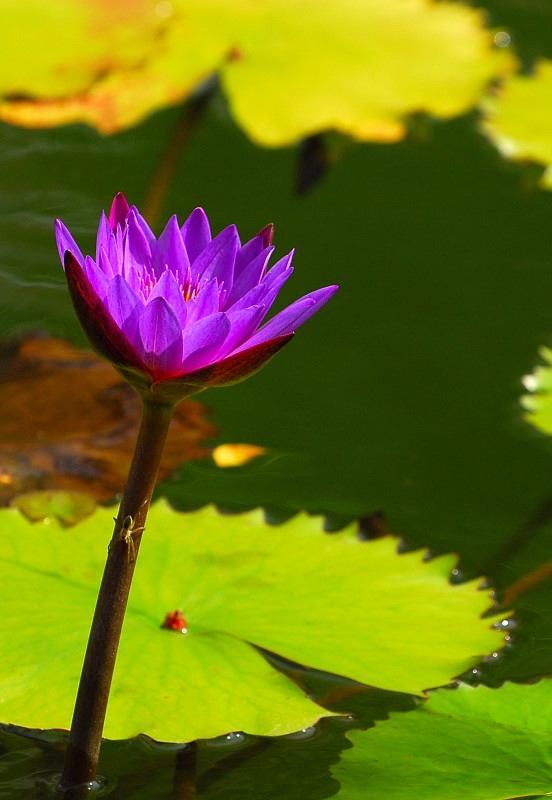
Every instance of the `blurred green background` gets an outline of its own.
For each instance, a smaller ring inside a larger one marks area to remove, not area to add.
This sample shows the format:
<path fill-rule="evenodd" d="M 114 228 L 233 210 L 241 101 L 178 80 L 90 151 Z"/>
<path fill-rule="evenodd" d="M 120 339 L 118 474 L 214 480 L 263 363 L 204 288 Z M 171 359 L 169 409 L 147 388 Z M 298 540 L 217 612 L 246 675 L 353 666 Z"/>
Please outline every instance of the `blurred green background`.
<path fill-rule="evenodd" d="M 261 504 L 293 510 L 302 508 L 347 517 L 383 511 L 390 529 L 413 544 L 461 553 L 466 570 L 479 571 L 505 541 L 529 521 L 552 492 L 549 442 L 521 420 L 522 376 L 531 371 L 552 327 L 551 196 L 528 182 L 525 170 L 504 162 L 480 134 L 473 114 L 447 123 L 420 120 L 405 142 L 390 146 L 349 143 L 321 181 L 300 197 L 294 189 L 298 149 L 267 150 L 254 147 L 231 122 L 218 94 L 181 156 L 165 201 L 166 215 L 176 209 L 182 220 L 196 204 L 207 208 L 214 231 L 235 220 L 245 241 L 269 220 L 275 223 L 278 255 L 296 247 L 295 272 L 282 297 L 282 305 L 321 285 L 339 282 L 340 293 L 265 370 L 230 390 L 212 390 L 201 395 L 220 430 L 220 441 L 260 444 L 273 452 L 246 466 L 222 470 L 209 462 L 187 465 L 164 490 L 179 506 L 216 502 L 226 506 L 249 507 Z M 59 216 L 68 224 L 85 252 L 93 252 L 98 215 L 118 189 L 139 205 L 179 112 L 171 110 L 159 113 L 139 127 L 107 139 L 82 126 L 39 132 L 3 127 L 1 255 L 3 270 L 0 322 L 3 337 L 35 328 L 85 344 L 68 298 L 52 235 L 53 220 Z"/>

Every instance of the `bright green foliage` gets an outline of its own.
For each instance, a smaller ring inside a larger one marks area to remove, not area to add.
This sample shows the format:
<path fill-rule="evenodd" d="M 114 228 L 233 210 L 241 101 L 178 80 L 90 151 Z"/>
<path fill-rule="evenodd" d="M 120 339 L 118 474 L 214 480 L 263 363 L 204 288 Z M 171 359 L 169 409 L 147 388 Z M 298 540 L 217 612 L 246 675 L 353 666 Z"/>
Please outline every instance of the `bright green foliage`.
<path fill-rule="evenodd" d="M 525 419 L 537 428 L 547 434 L 552 434 L 552 350 L 542 347 L 538 353 L 546 363 L 535 368 L 533 374 L 525 378 L 525 383 L 532 393 L 523 396 L 521 402 L 526 412 Z"/>
<path fill-rule="evenodd" d="M 108 133 L 133 124 L 158 107 L 183 100 L 208 75 L 219 72 L 235 118 L 253 140 L 265 145 L 279 146 L 321 130 L 336 129 L 364 140 L 392 141 L 404 136 L 403 116 L 420 110 L 448 117 L 474 107 L 488 83 L 511 69 L 512 57 L 492 47 L 492 34 L 484 28 L 481 14 L 460 4 L 425 0 L 303 0 L 291 3 L 287 0 L 175 0 L 171 3 L 135 2 L 130 16 L 125 0 L 103 4 L 99 15 L 96 2 L 53 4 L 47 0 L 33 0 L 31 9 L 6 6 L 0 12 L 0 20 L 6 42 L 16 43 L 12 59 L 4 52 L 7 67 L 0 82 L 1 94 L 9 99 L 0 104 L 0 117 L 8 122 L 39 127 L 83 120 Z M 17 57 L 23 48 L 25 59 Z"/>
<path fill-rule="evenodd" d="M 341 761 L 332 771 L 341 782 L 340 800 L 362 800 L 371 796 L 394 800 L 410 797 L 422 800 L 495 800 L 532 795 L 552 795 L 552 685 L 548 680 L 532 686 L 506 684 L 499 690 L 461 686 L 456 690 L 440 690 L 415 711 L 404 714 L 397 713 L 367 732 L 356 731 L 349 734 L 355 748 L 343 752 Z"/>
<path fill-rule="evenodd" d="M 547 189 L 552 186 L 552 116 L 550 112 L 552 97 L 552 61 L 541 60 L 533 75 L 519 74 L 507 81 L 501 88 L 497 95 L 489 97 L 485 102 L 485 109 L 487 116 L 484 126 L 487 131 L 505 156 L 524 162 L 528 160 L 542 162 L 546 167 L 542 180 Z"/>
<path fill-rule="evenodd" d="M 323 534 L 319 520 L 302 515 L 279 527 L 267 527 L 260 511 L 225 518 L 209 508 L 183 516 L 159 501 L 150 512 L 131 593 L 104 734 L 109 738 L 124 738 L 143 732 L 159 740 L 178 741 L 210 737 L 241 729 L 254 734 L 277 735 L 311 725 L 326 712 L 303 696 L 294 684 L 270 666 L 249 643 L 255 644 L 301 663 L 389 689 L 413 692 L 445 683 L 502 642 L 480 616 L 490 602 L 474 581 L 453 588 L 447 579 L 455 557 L 445 556 L 423 563 L 420 552 L 398 556 L 391 536 L 368 544 L 358 539 L 352 526 L 339 534 Z M 71 529 L 29 522 L 13 509 L 1 512 L 2 564 L 0 695 L 3 720 L 31 727 L 68 727 L 77 681 L 112 522 L 110 510 L 103 509 Z M 160 629 L 165 616 L 179 608 L 187 620 L 187 634 Z"/>

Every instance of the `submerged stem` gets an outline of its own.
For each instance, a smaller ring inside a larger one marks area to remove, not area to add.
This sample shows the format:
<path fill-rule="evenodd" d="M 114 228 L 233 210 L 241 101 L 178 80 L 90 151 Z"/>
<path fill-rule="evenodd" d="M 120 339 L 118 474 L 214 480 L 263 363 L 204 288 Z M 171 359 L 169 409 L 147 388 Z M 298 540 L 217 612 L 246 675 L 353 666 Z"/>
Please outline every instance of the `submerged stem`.
<path fill-rule="evenodd" d="M 214 77 L 205 82 L 183 107 L 183 111 L 178 118 L 165 149 L 157 166 L 152 180 L 147 192 L 142 213 L 151 226 L 156 226 L 161 208 L 175 173 L 179 157 L 198 126 L 218 85 L 218 80 Z"/>
<path fill-rule="evenodd" d="M 133 458 L 108 551 L 107 559 L 91 628 L 76 701 L 60 788 L 68 798 L 79 797 L 95 779 L 104 721 L 112 678 L 133 572 L 166 438 L 173 412 L 173 406 L 154 404 L 144 400 L 141 421 Z"/>

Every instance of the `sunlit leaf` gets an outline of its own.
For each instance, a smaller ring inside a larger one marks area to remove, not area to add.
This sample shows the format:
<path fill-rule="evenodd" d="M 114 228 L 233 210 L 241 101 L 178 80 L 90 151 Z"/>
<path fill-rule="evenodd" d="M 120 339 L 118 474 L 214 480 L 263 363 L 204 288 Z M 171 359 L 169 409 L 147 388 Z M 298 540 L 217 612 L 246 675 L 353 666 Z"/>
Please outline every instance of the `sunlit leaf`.
<path fill-rule="evenodd" d="M 552 350 L 542 346 L 538 353 L 546 363 L 535 368 L 532 374 L 526 376 L 523 380 L 525 386 L 531 392 L 521 397 L 521 403 L 525 412 L 524 416 L 526 420 L 544 433 L 552 434 Z"/>
<path fill-rule="evenodd" d="M 90 351 L 80 350 L 60 340 L 44 338 L 33 338 L 19 342 L 4 343 L 0 351 L 0 417 L 2 424 L 0 447 L 0 503 L 5 504 L 16 495 L 34 490 L 55 489 L 87 492 L 98 500 L 107 500 L 123 489 L 133 449 L 141 408 L 140 400 L 109 364 L 101 360 Z M 204 419 L 204 406 L 194 401 L 186 401 L 177 406 L 160 472 L 165 478 L 184 460 L 203 457 L 208 452 L 199 441 L 215 434 L 215 427 Z"/>
<path fill-rule="evenodd" d="M 77 121 L 88 122 L 106 133 L 134 124 L 158 107 L 183 100 L 208 75 L 219 72 L 234 115 L 250 137 L 265 145 L 282 145 L 327 129 L 336 129 L 362 139 L 392 141 L 404 135 L 403 116 L 420 110 L 447 117 L 473 107 L 488 82 L 511 68 L 510 56 L 492 47 L 492 35 L 484 29 L 481 14 L 460 4 L 425 0 L 333 0 L 326 1 L 250 0 L 173 0 L 172 4 L 137 2 L 129 16 L 125 0 L 103 5 L 99 16 L 94 2 L 52 4 L 44 0 L 34 0 L 31 8 L 5 7 L 0 15 L 4 37 L 14 49 L 13 57 L 3 53 L 8 67 L 0 83 L 0 119 L 17 124 L 40 127 Z"/>
<path fill-rule="evenodd" d="M 499 690 L 461 686 L 455 690 L 439 690 L 416 710 L 405 714 L 393 713 L 389 720 L 366 732 L 355 731 L 348 734 L 354 744 L 353 748 L 343 752 L 340 763 L 333 768 L 333 775 L 341 781 L 340 800 L 364 800 L 369 794 L 391 800 L 401 800 L 409 794 L 419 800 L 494 800 L 533 795 L 552 795 L 552 722 L 551 685 L 548 680 L 532 686 L 508 684 Z"/>
<path fill-rule="evenodd" d="M 485 129 L 505 156 L 520 161 L 536 161 L 542 163 L 546 168 L 541 180 L 548 187 L 552 186 L 552 114 L 550 110 L 552 106 L 552 61 L 543 60 L 538 63 L 533 74 L 519 74 L 506 81 L 485 103 L 486 118 L 483 124 Z"/>
<path fill-rule="evenodd" d="M 144 732 L 156 739 L 176 741 L 210 737 L 238 729 L 271 736 L 307 727 L 326 712 L 305 697 L 294 683 L 271 667 L 250 644 L 258 645 L 295 661 L 386 688 L 412 692 L 445 683 L 502 641 L 480 616 L 490 601 L 474 582 L 452 587 L 447 579 L 455 557 L 446 556 L 423 563 L 420 552 L 397 556 L 395 539 L 388 537 L 368 543 L 359 540 L 353 527 L 338 534 L 323 534 L 318 519 L 301 516 L 279 527 L 267 527 L 259 510 L 242 516 L 222 517 L 210 508 L 188 515 L 177 514 L 161 501 L 151 510 L 128 608 L 104 734 L 109 738 L 122 738 Z M 1 719 L 31 727 L 67 727 L 112 519 L 112 511 L 100 509 L 85 521 L 69 529 L 30 523 L 14 510 L 2 511 L 2 590 L 0 610 L 4 646 L 0 666 Z M 186 633 L 161 628 L 167 616 L 178 610 L 185 619 Z"/>
<path fill-rule="evenodd" d="M 239 57 L 223 70 L 222 79 L 236 118 L 252 138 L 262 144 L 277 146 L 326 129 L 335 129 L 363 140 L 394 141 L 404 136 L 404 114 L 423 111 L 446 117 L 464 112 L 474 104 L 485 86 L 492 78 L 510 67 L 510 56 L 492 49 L 490 32 L 483 30 L 481 14 L 460 4 L 429 2 L 425 0 L 336 0 L 328 4 L 309 0 L 291 4 L 285 0 L 274 0 L 266 5 L 263 16 L 258 21 L 245 19 L 239 42 Z"/>

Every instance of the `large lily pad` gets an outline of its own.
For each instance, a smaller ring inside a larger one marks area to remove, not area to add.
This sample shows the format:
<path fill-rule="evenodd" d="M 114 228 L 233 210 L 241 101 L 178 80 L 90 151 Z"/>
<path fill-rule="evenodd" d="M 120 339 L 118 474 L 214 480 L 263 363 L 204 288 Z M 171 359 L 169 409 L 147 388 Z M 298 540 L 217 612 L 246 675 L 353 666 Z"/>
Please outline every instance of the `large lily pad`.
<path fill-rule="evenodd" d="M 255 141 L 265 145 L 287 144 L 302 136 L 329 129 L 336 129 L 362 140 L 395 141 L 405 134 L 404 115 L 424 111 L 448 118 L 469 109 L 491 79 L 510 70 L 512 62 L 508 54 L 493 49 L 491 33 L 484 29 L 481 14 L 460 4 L 428 2 L 424 0 L 336 0 L 328 4 L 310 0 L 292 4 L 284 0 L 275 0 L 266 4 L 262 18 L 246 20 L 239 42 L 241 59 L 225 68 L 221 77 L 237 121 Z"/>
<path fill-rule="evenodd" d="M 545 168 L 542 177 L 543 184 L 549 189 L 552 185 L 552 116 L 550 112 L 552 100 L 552 61 L 542 59 L 537 66 L 533 74 L 519 74 L 504 83 L 498 92 L 484 102 L 487 117 L 483 125 L 487 132 L 505 156 L 521 162 L 534 161 L 542 163 Z"/>
<path fill-rule="evenodd" d="M 210 507 L 190 515 L 180 514 L 161 501 L 150 512 L 125 623 L 105 729 L 108 738 L 124 738 L 143 732 L 159 740 L 181 741 L 214 736 L 238 729 L 265 735 L 281 734 L 309 726 L 326 712 L 305 697 L 295 684 L 267 664 L 251 643 L 304 664 L 393 690 L 413 692 L 445 683 L 501 642 L 481 615 L 490 602 L 474 581 L 455 587 L 447 581 L 455 556 L 445 556 L 424 563 L 419 552 L 397 556 L 395 539 L 388 537 L 369 543 L 358 540 L 354 526 L 336 535 L 322 534 L 320 520 L 302 515 L 279 527 L 267 527 L 259 510 L 242 516 L 222 517 Z M 30 523 L 14 509 L 1 512 L 3 592 L 0 600 L 3 640 L 0 680 L 2 720 L 31 727 L 67 728 L 112 519 L 110 510 L 102 509 L 72 529 Z M 178 609 L 185 617 L 185 633 L 160 628 L 167 615 Z"/>
<path fill-rule="evenodd" d="M 484 29 L 482 14 L 461 4 L 423 0 L 336 0 L 318 1 L 252 0 L 174 0 L 170 3 L 137 2 L 129 16 L 125 0 L 103 4 L 100 16 L 95 2 L 51 4 L 48 0 L 33 0 L 32 9 L 5 6 L 0 15 L 5 41 L 16 43 L 13 58 L 3 53 L 8 67 L 0 82 L 0 118 L 11 123 L 40 127 L 82 120 L 107 133 L 134 124 L 156 108 L 183 100 L 207 75 L 219 72 L 235 116 L 250 137 L 265 145 L 281 145 L 317 131 L 333 128 L 367 140 L 396 140 L 404 135 L 403 115 L 422 110 L 448 117 L 462 112 L 476 104 L 486 84 L 512 67 L 510 55 L 492 48 L 492 34 Z"/>
<path fill-rule="evenodd" d="M 368 732 L 350 732 L 354 748 L 343 753 L 341 762 L 332 771 L 342 784 L 339 800 L 360 800 L 372 795 L 391 800 L 398 800 L 410 795 L 419 800 L 494 800 L 533 795 L 552 796 L 552 684 L 547 680 L 533 686 L 506 685 L 499 690 L 461 686 L 456 690 L 440 690 L 415 711 L 405 714 L 393 713 L 388 721 L 379 724 Z"/>

